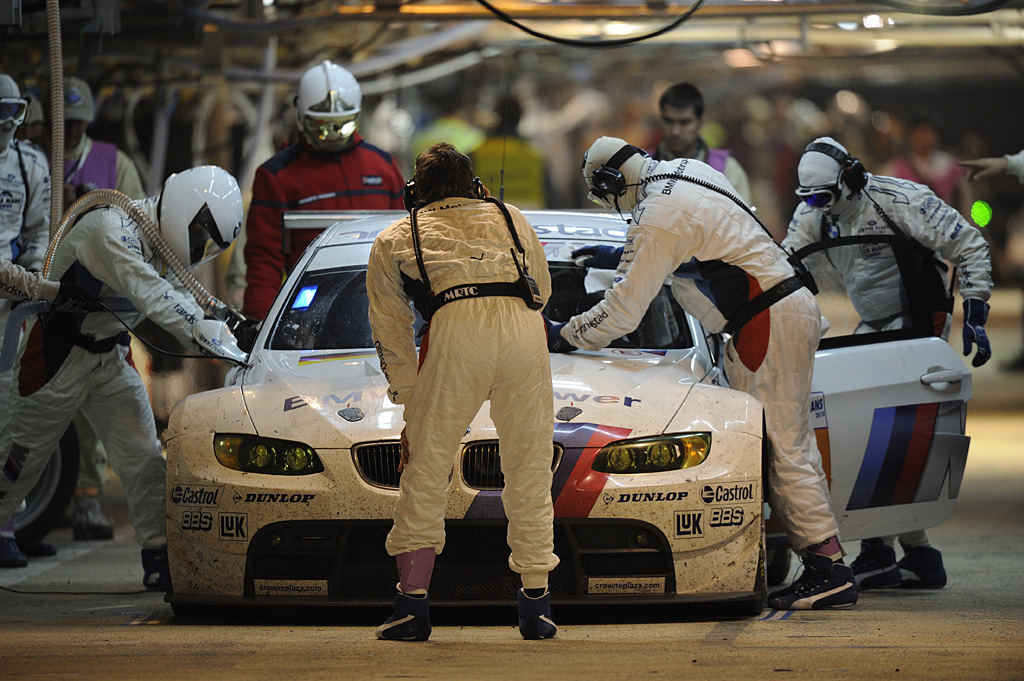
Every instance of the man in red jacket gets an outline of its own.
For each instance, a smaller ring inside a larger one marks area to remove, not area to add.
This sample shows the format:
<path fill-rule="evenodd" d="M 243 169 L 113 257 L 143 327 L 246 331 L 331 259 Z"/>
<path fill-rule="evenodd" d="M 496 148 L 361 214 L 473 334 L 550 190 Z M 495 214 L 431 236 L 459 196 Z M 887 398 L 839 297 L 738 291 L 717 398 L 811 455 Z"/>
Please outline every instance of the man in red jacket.
<path fill-rule="evenodd" d="M 307 70 L 300 81 L 295 101 L 299 141 L 274 155 L 257 169 L 253 182 L 251 202 L 247 218 L 245 247 L 246 277 L 243 311 L 248 317 L 264 319 L 285 277 L 320 230 L 313 229 L 283 230 L 284 212 L 304 210 L 403 210 L 404 180 L 393 155 L 366 142 L 357 132 L 362 95 L 357 80 L 345 69 L 327 60 Z"/>

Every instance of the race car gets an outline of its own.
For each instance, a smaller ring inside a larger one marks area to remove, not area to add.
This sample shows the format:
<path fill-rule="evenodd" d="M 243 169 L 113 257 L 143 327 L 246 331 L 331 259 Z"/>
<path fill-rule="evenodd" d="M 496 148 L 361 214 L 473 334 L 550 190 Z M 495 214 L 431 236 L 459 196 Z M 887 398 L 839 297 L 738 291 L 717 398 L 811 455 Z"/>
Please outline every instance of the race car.
<path fill-rule="evenodd" d="M 286 228 L 328 227 L 309 247 L 283 286 L 253 344 L 247 366 L 230 375 L 230 385 L 188 397 L 174 407 L 166 433 L 168 549 L 172 588 L 166 597 L 176 614 L 195 615 L 217 605 L 318 606 L 390 604 L 398 569 L 383 548 L 398 490 L 402 407 L 389 402 L 368 323 L 365 270 L 373 238 L 403 213 L 297 213 L 286 216 Z M 554 390 L 552 458 L 556 553 L 562 561 L 549 577 L 552 602 L 588 604 L 727 602 L 753 614 L 761 612 L 766 600 L 766 552 L 786 545 L 763 500 L 767 452 L 761 404 L 748 394 L 731 389 L 720 365 L 723 336 L 709 333 L 676 303 L 667 284 L 653 301 L 639 327 L 603 350 L 550 355 Z M 916 313 L 914 325 L 899 332 L 853 335 L 842 327 L 851 314 L 835 291 L 820 294 L 832 327 L 817 357 L 811 414 L 844 541 L 936 525 L 950 515 L 966 462 L 965 405 L 970 396 L 970 372 L 948 344 L 931 336 L 928 320 Z M 513 604 L 520 579 L 507 566 L 506 522 L 501 501 L 500 446 L 485 403 L 452 456 L 444 551 L 438 558 L 430 590 L 433 604 Z M 578 246 L 623 243 L 626 225 L 617 214 L 590 212 L 526 211 L 546 250 L 553 291 L 544 313 L 557 322 L 590 308 L 611 284 L 612 272 L 581 268 L 570 255 Z"/>

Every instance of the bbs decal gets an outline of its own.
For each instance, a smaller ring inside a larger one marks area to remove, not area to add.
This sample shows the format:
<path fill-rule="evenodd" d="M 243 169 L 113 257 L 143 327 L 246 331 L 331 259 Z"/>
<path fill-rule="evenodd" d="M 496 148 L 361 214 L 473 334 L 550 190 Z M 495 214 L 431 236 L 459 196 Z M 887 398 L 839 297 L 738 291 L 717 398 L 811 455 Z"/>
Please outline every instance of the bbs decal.
<path fill-rule="evenodd" d="M 207 511 L 195 510 L 193 511 L 184 511 L 182 515 L 181 529 L 191 531 L 211 531 L 213 524 L 213 514 Z"/>
<path fill-rule="evenodd" d="M 708 523 L 708 527 L 719 527 L 738 526 L 743 524 L 744 514 L 744 509 L 739 507 L 714 507 L 711 511 Z"/>

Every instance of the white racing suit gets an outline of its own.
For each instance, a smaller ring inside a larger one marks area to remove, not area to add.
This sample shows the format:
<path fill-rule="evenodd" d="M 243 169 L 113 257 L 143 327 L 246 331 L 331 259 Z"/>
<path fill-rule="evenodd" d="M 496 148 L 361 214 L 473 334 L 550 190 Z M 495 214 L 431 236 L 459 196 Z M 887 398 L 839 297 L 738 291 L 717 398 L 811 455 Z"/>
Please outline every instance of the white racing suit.
<path fill-rule="evenodd" d="M 946 278 L 935 270 L 941 257 L 958 268 L 959 291 L 963 298 L 989 299 L 992 285 L 989 246 L 981 233 L 953 208 L 941 200 L 926 186 L 907 180 L 869 174 L 865 189 L 854 195 L 848 205 L 836 216 L 827 215 L 802 203 L 796 209 L 782 246 L 793 253 L 806 245 L 831 238 L 867 235 L 890 235 L 896 229 L 897 235 L 916 242 L 935 255 L 927 257 L 932 261 L 922 263 L 926 281 L 933 281 L 934 297 L 942 297 Z M 829 250 L 828 257 L 840 275 L 853 306 L 861 319 L 857 332 L 881 331 L 902 328 L 909 324 L 909 312 L 894 254 L 889 245 L 863 244 Z M 950 315 L 948 309 L 932 309 L 936 335 L 948 339 Z M 891 224 L 882 217 L 883 212 Z"/>
<path fill-rule="evenodd" d="M 733 191 L 720 173 L 696 160 L 680 159 L 649 164 L 643 175 L 614 284 L 599 304 L 570 320 L 560 333 L 577 348 L 600 349 L 638 326 L 649 304 L 664 283 L 670 283 L 675 299 L 711 332 L 720 332 L 741 316 L 749 301 L 796 276 L 780 248 L 745 209 L 713 188 Z M 801 287 L 754 316 L 728 339 L 723 366 L 732 388 L 748 392 L 762 402 L 772 454 L 767 485 L 770 505 L 781 519 L 793 548 L 800 550 L 838 535 L 838 527 L 829 503 L 827 484 L 808 416 L 815 350 L 820 336 L 820 310 L 812 293 Z M 644 176 L 680 174 L 706 186 L 675 177 L 643 183 Z"/>
<path fill-rule="evenodd" d="M 49 218 L 50 184 L 48 161 L 43 153 L 29 144 L 14 140 L 0 152 L 0 261 L 10 261 L 34 273 L 41 269 L 49 238 Z M 4 342 L 3 335 L 14 301 L 21 299 L 55 298 L 56 292 L 45 283 L 40 286 L 48 292 L 42 296 L 39 285 L 29 274 L 6 269 L 0 285 L 3 291 L 0 303 L 0 348 Z M 12 372 L 5 372 L 0 375 L 0 413 L 4 413 L 12 377 Z M 18 336 L 13 336 L 10 342 L 17 344 Z"/>
<path fill-rule="evenodd" d="M 448 481 L 461 440 L 482 404 L 490 399 L 490 413 L 499 437 L 505 486 L 502 497 L 507 520 L 511 570 L 524 575 L 547 575 L 559 562 L 553 551 L 552 471 L 553 394 L 544 322 L 539 311 L 529 309 L 521 298 L 496 296 L 455 300 L 438 309 L 422 342 L 419 371 L 413 333 L 414 313 L 403 287 L 403 276 L 422 283 L 411 236 L 409 217 L 387 227 L 373 243 L 367 274 L 370 323 L 392 402 L 404 405 L 410 457 L 402 476 L 393 527 L 386 540 L 386 551 L 393 556 L 431 547 L 440 554 L 445 542 L 444 522 Z M 425 269 L 434 294 L 456 286 L 516 281 L 518 274 L 510 252 L 514 244 L 499 207 L 481 200 L 455 198 L 432 203 L 418 210 L 416 216 Z M 525 252 L 526 265 L 545 303 L 551 291 L 544 251 L 532 227 L 515 207 L 507 206 Z"/>
<path fill-rule="evenodd" d="M 15 367 L 15 380 L 11 391 L 8 416 L 0 433 L 0 455 L 6 460 L 0 480 L 0 522 L 9 518 L 34 484 L 68 424 L 81 409 L 108 452 L 110 463 L 124 485 L 136 541 L 146 550 L 165 546 L 165 464 L 147 391 L 137 371 L 129 364 L 129 337 L 125 327 L 108 312 L 76 314 L 56 310 L 45 322 L 31 325 Z M 106 205 L 84 214 L 68 233 L 55 254 L 49 275 L 62 281 L 72 281 L 103 298 L 124 297 L 136 310 L 118 313 L 131 326 L 148 317 L 181 340 L 187 348 L 192 346 L 191 325 L 205 315 L 195 300 L 171 274 L 161 275 L 163 264 L 141 232 L 139 225 L 118 208 Z M 155 222 L 157 196 L 136 203 Z"/>

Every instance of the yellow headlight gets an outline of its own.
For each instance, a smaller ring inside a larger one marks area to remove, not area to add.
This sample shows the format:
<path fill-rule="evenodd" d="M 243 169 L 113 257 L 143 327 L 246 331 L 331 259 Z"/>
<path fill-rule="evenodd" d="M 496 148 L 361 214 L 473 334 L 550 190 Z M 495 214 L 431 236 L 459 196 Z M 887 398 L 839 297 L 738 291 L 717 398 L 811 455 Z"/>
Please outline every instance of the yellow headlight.
<path fill-rule="evenodd" d="M 596 471 L 608 473 L 639 473 L 660 472 L 690 468 L 701 464 L 706 460 L 710 450 L 711 433 L 681 433 L 612 443 L 601 450 L 595 458 L 592 468 Z"/>

